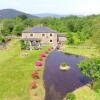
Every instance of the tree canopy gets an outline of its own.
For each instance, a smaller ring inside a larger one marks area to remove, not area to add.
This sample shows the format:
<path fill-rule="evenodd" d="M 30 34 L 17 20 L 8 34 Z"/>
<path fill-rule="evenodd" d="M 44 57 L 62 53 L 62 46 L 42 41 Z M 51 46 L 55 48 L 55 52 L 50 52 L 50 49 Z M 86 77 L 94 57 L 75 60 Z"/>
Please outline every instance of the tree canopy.
<path fill-rule="evenodd" d="M 0 30 L 2 31 L 0 31 L 3 36 L 15 34 L 17 35 L 21 35 L 22 31 L 26 28 L 32 27 L 37 25 L 41 24 L 45 26 L 47 26 L 53 29 L 58 31 L 59 32 L 64 33 L 67 37 L 68 39 L 67 44 L 78 45 L 84 43 L 86 40 L 91 39 L 92 43 L 96 42 L 94 43 L 99 46 L 100 42 L 100 15 L 83 16 L 79 17 L 81 16 L 70 16 L 58 18 L 46 17 L 48 18 L 32 18 L 30 19 L 26 17 L 28 16 L 22 15 L 20 16 L 19 16 L 13 19 L 2 19 L 0 20 L 0 24 L 3 24 L 3 28 Z"/>

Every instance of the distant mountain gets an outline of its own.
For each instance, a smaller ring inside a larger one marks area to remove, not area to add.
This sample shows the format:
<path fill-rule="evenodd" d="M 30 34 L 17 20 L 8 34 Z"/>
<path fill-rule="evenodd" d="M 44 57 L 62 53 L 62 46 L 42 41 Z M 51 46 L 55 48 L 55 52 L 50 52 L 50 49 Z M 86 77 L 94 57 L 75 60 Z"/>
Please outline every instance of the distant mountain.
<path fill-rule="evenodd" d="M 29 14 L 19 11 L 18 11 L 14 9 L 2 9 L 4 10 L 0 10 L 0 18 L 15 18 L 17 16 L 21 15 L 25 15 L 29 18 L 36 18 L 38 17 L 30 14 Z"/>
<path fill-rule="evenodd" d="M 47 17 L 52 17 L 59 18 L 65 16 L 65 15 L 54 14 L 50 13 L 41 13 L 39 14 L 34 14 L 37 16 L 42 18 Z"/>

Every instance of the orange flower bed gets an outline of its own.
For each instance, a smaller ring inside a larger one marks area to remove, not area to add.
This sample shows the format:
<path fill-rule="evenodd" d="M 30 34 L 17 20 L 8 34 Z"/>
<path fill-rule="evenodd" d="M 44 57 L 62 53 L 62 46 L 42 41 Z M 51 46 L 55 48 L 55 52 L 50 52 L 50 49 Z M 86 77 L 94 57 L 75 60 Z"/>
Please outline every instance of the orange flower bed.
<path fill-rule="evenodd" d="M 38 80 L 39 77 L 37 72 L 35 71 L 33 72 L 32 73 L 32 78 L 37 78 Z"/>
<path fill-rule="evenodd" d="M 35 81 L 33 79 L 31 83 L 31 88 L 33 89 L 37 88 L 37 85 Z"/>

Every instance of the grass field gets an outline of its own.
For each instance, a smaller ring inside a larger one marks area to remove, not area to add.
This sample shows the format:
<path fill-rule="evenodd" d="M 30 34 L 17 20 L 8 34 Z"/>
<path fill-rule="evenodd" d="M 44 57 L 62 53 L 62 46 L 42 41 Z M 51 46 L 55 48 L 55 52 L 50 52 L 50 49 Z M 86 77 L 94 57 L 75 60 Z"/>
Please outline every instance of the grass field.
<path fill-rule="evenodd" d="M 88 86 L 84 86 L 80 88 L 75 91 L 74 90 L 75 97 L 76 95 L 76 100 L 100 100 L 100 93 L 97 93 Z"/>
<path fill-rule="evenodd" d="M 85 48 L 79 47 L 67 46 L 63 46 L 62 51 L 68 53 L 79 55 L 85 56 L 91 58 L 92 57 L 96 57 L 100 56 L 100 55 L 97 49 L 93 48 Z"/>
<path fill-rule="evenodd" d="M 98 50 L 94 48 L 88 49 L 90 48 L 81 48 L 70 46 L 65 46 L 60 50 L 66 53 L 69 53 L 83 56 L 90 58 L 95 57 L 99 57 L 100 56 Z M 100 92 L 97 93 L 97 92 L 92 89 L 87 85 L 84 86 L 78 89 L 73 92 L 75 94 L 76 98 L 76 100 L 100 100 Z M 98 82 L 95 82 L 94 86 L 95 85 L 100 83 L 100 81 L 96 81 Z M 100 89 L 100 84 L 99 87 Z"/>
<path fill-rule="evenodd" d="M 29 86 L 31 79 L 31 74 L 34 69 L 35 69 L 34 67 L 34 63 L 38 58 L 39 54 L 43 52 L 48 48 L 46 47 L 42 48 L 44 49 L 39 50 L 27 51 L 21 51 L 20 48 L 20 44 L 19 40 L 13 40 L 8 44 L 7 49 L 3 50 L 0 50 L 0 100 L 29 100 Z M 24 57 L 21 55 L 25 53 L 26 52 L 28 53 L 28 56 Z"/>

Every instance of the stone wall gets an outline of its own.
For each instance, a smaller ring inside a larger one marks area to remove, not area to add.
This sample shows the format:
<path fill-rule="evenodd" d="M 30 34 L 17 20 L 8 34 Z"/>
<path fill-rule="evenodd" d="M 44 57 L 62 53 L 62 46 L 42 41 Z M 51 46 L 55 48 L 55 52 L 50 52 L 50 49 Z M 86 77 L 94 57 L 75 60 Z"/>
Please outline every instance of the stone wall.
<path fill-rule="evenodd" d="M 41 40 L 41 43 L 46 44 L 51 44 L 53 46 L 57 45 L 57 33 L 22 33 L 22 39 L 30 38 L 33 39 L 31 38 L 36 38 Z"/>

